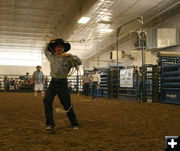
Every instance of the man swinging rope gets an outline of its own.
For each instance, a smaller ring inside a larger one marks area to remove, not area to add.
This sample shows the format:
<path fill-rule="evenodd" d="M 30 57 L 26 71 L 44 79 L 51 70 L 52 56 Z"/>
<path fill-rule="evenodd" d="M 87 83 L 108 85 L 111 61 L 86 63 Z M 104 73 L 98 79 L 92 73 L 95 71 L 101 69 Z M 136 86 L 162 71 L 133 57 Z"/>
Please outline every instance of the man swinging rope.
<path fill-rule="evenodd" d="M 55 39 L 51 40 L 49 44 L 47 46 L 44 52 L 46 56 L 50 63 L 51 68 L 51 72 L 50 74 L 52 77 L 51 81 L 44 98 L 43 100 L 44 104 L 46 121 L 46 130 L 49 131 L 54 132 L 55 123 L 53 119 L 53 110 L 52 105 L 55 95 L 58 95 L 58 97 L 65 110 L 70 121 L 73 129 L 79 129 L 79 125 L 72 107 L 70 96 L 70 92 L 68 87 L 67 78 L 69 71 L 70 73 L 71 68 L 82 64 L 81 60 L 76 56 L 69 54 L 71 53 L 65 53 L 70 50 L 71 46 L 69 43 L 64 43 L 64 39 L 58 38 L 60 39 Z"/>

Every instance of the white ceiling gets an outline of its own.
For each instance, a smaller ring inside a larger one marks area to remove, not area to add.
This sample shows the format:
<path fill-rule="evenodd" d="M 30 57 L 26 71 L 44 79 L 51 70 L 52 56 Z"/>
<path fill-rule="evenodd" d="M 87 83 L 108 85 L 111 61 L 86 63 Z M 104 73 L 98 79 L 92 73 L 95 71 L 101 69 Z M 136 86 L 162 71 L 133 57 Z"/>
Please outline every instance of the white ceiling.
<path fill-rule="evenodd" d="M 173 3 L 178 0 L 158 0 L 85 0 L 87 1 L 81 0 L 0 0 L 0 51 L 7 51 L 11 50 L 18 51 L 42 51 L 51 36 L 61 37 L 70 42 L 72 46 L 71 53 L 76 54 L 82 58 L 86 59 L 103 50 L 113 44 L 117 27 L 125 23 L 130 20 L 135 18 L 139 16 L 144 16 L 146 19 L 153 16 L 160 10 L 160 6 L 163 8 L 167 7 Z M 82 16 L 86 16 L 92 19 L 86 24 L 78 24 L 77 21 Z M 113 29 L 112 33 L 102 33 L 101 30 L 107 28 Z M 133 24 L 135 26 L 139 25 L 139 22 Z"/>

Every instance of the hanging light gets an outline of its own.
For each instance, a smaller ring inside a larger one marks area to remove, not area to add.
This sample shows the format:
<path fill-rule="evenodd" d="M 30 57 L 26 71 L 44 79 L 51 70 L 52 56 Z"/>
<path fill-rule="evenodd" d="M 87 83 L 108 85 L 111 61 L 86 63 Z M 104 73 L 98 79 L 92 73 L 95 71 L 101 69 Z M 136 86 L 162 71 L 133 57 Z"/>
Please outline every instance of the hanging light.
<path fill-rule="evenodd" d="M 90 19 L 89 17 L 81 17 L 78 21 L 78 23 L 82 24 L 86 24 Z"/>
<path fill-rule="evenodd" d="M 103 28 L 105 29 L 100 29 L 100 33 L 109 33 L 113 31 L 113 29 L 107 28 Z"/>

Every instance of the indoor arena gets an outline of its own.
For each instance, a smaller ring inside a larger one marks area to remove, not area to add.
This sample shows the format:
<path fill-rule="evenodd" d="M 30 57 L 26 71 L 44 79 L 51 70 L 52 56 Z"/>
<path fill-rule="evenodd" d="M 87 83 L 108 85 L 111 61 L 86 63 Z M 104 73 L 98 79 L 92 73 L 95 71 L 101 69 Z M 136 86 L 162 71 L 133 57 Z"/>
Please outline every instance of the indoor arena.
<path fill-rule="evenodd" d="M 0 151 L 180 151 L 180 28 L 180 0 L 37 0 L 0 0 Z"/>

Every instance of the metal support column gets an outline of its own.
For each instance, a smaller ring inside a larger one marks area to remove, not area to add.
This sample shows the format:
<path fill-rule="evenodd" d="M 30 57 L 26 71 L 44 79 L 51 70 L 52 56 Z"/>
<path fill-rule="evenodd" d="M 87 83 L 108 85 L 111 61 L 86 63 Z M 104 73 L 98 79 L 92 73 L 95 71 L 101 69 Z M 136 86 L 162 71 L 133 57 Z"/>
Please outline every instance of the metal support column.
<path fill-rule="evenodd" d="M 117 32 L 116 45 L 116 50 L 117 54 L 116 52 L 117 56 L 117 75 L 118 77 L 117 78 L 119 83 L 119 74 L 120 76 L 119 71 L 119 67 L 118 69 L 119 63 L 119 58 L 118 53 L 119 55 L 118 51 L 118 47 L 119 43 L 118 45 L 118 40 L 121 28 L 137 20 L 139 20 L 139 21 L 143 26 L 143 17 L 141 16 L 138 17 L 122 25 L 117 28 Z M 118 82 L 117 93 L 118 95 L 119 93 L 119 84 Z M 142 60 L 143 64 L 144 66 L 144 56 Z M 143 49 L 143 56 L 144 54 L 144 47 Z M 143 28 L 142 29 L 143 31 Z"/>

